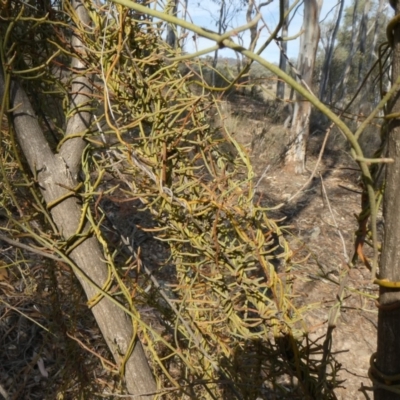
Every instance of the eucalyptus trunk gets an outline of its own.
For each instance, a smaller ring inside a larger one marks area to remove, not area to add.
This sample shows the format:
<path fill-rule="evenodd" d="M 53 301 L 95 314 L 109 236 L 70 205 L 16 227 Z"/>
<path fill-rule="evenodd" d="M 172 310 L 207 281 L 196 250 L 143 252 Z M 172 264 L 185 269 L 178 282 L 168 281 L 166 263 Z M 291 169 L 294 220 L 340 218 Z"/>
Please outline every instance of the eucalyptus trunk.
<path fill-rule="evenodd" d="M 378 316 L 378 335 L 376 359 L 374 366 L 370 372 L 375 382 L 375 400 L 400 400 L 400 393 L 393 391 L 399 383 L 400 365 L 400 288 L 391 289 L 380 286 Z M 387 166 L 386 183 L 384 197 L 384 222 L 385 230 L 380 265 L 379 278 L 394 282 L 400 282 L 400 155 L 400 124 L 398 119 L 392 119 L 389 125 L 388 156 L 395 161 Z M 394 43 L 392 63 L 392 82 L 396 81 L 400 73 L 400 25 L 396 24 L 394 31 Z M 400 113 L 400 90 L 394 96 L 389 113 Z M 395 7 L 396 15 L 400 15 L 400 0 L 390 1 Z"/>
<path fill-rule="evenodd" d="M 282 40 L 281 44 L 280 57 L 279 66 L 282 71 L 286 72 L 287 56 L 287 43 L 286 39 L 288 35 L 289 20 L 288 15 L 283 22 L 282 29 Z M 285 84 L 283 80 L 278 80 L 277 85 L 277 89 L 276 96 L 278 100 L 284 100 L 285 96 Z M 289 9 L 289 0 L 284 0 L 283 4 L 284 8 L 285 15 Z"/>
<path fill-rule="evenodd" d="M 325 101 L 327 97 L 326 89 L 329 81 L 330 72 L 333 58 L 334 51 L 337 34 L 339 30 L 340 22 L 342 17 L 344 6 L 345 0 L 340 0 L 339 8 L 337 13 L 335 25 L 330 39 L 329 40 L 326 50 L 325 58 L 322 70 L 322 74 L 320 86 L 319 97 L 321 101 Z"/>
<path fill-rule="evenodd" d="M 340 106 L 346 102 L 347 90 L 347 84 L 350 76 L 351 68 L 352 63 L 359 46 L 359 42 L 360 26 L 359 20 L 357 12 L 358 8 L 359 0 L 354 0 L 354 7 L 352 25 L 352 29 L 350 41 L 350 47 L 348 55 L 346 60 L 344 69 L 341 77 L 338 83 L 339 88 L 336 92 L 337 96 L 336 99 L 339 103 Z"/>
<path fill-rule="evenodd" d="M 382 30 L 382 24 L 385 19 L 384 16 L 384 10 L 387 5 L 385 0 L 379 0 L 379 3 L 378 8 L 376 13 L 376 17 L 374 29 L 374 34 L 372 42 L 370 54 L 368 60 L 368 62 L 366 66 L 366 72 L 367 70 L 368 72 L 372 65 L 372 62 L 378 58 L 377 51 L 377 47 L 379 34 Z"/>
<path fill-rule="evenodd" d="M 167 33 L 166 40 L 167 44 L 173 48 L 177 48 L 178 44 L 177 34 L 177 30 L 176 25 L 171 24 L 167 24 Z M 178 4 L 177 0 L 171 0 L 171 15 L 175 16 L 176 18 L 178 9 Z"/>
<path fill-rule="evenodd" d="M 320 35 L 320 29 L 318 20 L 322 1 L 312 0 L 304 0 L 304 12 L 302 34 L 300 40 L 298 63 L 298 68 L 301 78 L 300 82 L 311 88 L 314 70 L 316 56 Z M 306 145 L 309 134 L 311 108 L 311 104 L 296 92 L 292 122 L 290 133 L 290 141 L 289 148 L 286 159 L 286 164 L 289 169 L 298 174 L 305 172 Z"/>
<path fill-rule="evenodd" d="M 359 49 L 360 58 L 359 62 L 358 71 L 358 81 L 360 82 L 365 74 L 367 70 L 366 69 L 365 57 L 367 42 L 369 15 L 371 4 L 370 0 L 366 0 L 363 11 L 362 17 L 360 22 Z"/>

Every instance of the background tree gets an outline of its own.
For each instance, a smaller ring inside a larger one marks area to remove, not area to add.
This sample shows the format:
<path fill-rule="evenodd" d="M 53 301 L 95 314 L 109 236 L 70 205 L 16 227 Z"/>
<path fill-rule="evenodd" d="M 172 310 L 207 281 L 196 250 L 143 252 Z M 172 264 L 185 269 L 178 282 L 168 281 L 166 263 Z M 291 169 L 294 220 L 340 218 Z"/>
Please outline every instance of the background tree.
<path fill-rule="evenodd" d="M 334 45 L 334 54 L 329 69 L 329 76 L 326 83 L 325 98 L 330 102 L 339 106 L 343 106 L 349 99 L 362 85 L 364 80 L 359 77 L 368 73 L 373 63 L 374 53 L 377 61 L 378 48 L 379 44 L 385 42 L 385 27 L 387 23 L 387 19 L 382 1 L 372 3 L 355 1 L 352 5 L 344 9 L 344 18 L 343 23 L 337 33 L 337 39 Z M 371 85 L 366 85 L 370 88 L 367 95 L 364 91 L 361 97 L 368 100 L 371 104 L 376 104 L 375 99 L 380 96 L 379 89 L 376 84 L 377 83 L 375 71 L 372 76 Z M 364 43 L 361 47 L 360 41 L 362 39 Z M 362 47 L 369 50 L 363 50 Z"/>
<path fill-rule="evenodd" d="M 325 56 L 321 72 L 320 86 L 319 93 L 319 97 L 321 101 L 325 101 L 327 97 L 326 89 L 329 80 L 329 76 L 332 64 L 333 55 L 336 44 L 336 39 L 340 24 L 345 3 L 344 0 L 341 0 L 336 8 L 337 12 L 333 20 L 333 30 L 329 29 L 328 32 L 331 32 L 331 36 L 326 37 L 326 43 L 324 47 Z"/>
<path fill-rule="evenodd" d="M 367 45 L 366 40 L 367 42 L 367 35 L 371 2 L 370 0 L 366 0 L 365 2 L 363 11 L 360 23 L 360 46 L 359 44 L 360 59 L 364 59 Z M 365 62 L 360 61 L 358 67 L 358 81 L 360 81 L 364 71 L 365 71 Z"/>
<path fill-rule="evenodd" d="M 178 44 L 177 31 L 177 27 L 171 24 L 167 24 L 167 30 L 166 41 L 172 48 L 176 48 Z M 178 11 L 178 1 L 176 0 L 172 0 L 170 3 L 169 7 L 171 10 L 171 15 L 176 16 Z M 185 4 L 185 12 L 186 14 L 186 10 L 187 4 Z"/>
<path fill-rule="evenodd" d="M 280 42 L 281 46 L 280 52 L 279 67 L 282 71 L 286 72 L 287 50 L 287 43 L 286 39 L 288 35 L 289 23 L 289 14 L 285 19 L 282 28 L 282 32 L 281 36 L 283 40 Z M 285 84 L 283 81 L 279 80 L 277 83 L 276 96 L 278 99 L 283 100 L 285 99 Z M 289 7 L 289 1 L 285 0 L 283 4 L 285 14 L 288 13 Z"/>
<path fill-rule="evenodd" d="M 239 5 L 238 9 L 233 0 L 213 0 L 216 5 L 217 3 L 218 9 L 218 17 L 215 22 L 217 27 L 217 33 L 221 34 L 227 31 L 228 28 L 231 21 L 239 10 L 240 6 Z M 212 86 L 215 86 L 216 80 L 216 72 L 215 70 L 217 66 L 218 60 L 219 49 L 215 49 L 214 56 L 212 62 L 212 69 L 213 67 L 212 76 Z"/>
<path fill-rule="evenodd" d="M 319 17 L 322 1 L 312 0 L 304 0 L 304 13 L 302 29 L 302 34 L 300 38 L 299 54 L 297 68 L 299 76 L 299 81 L 305 84 L 308 91 L 312 86 L 315 61 L 320 36 Z M 290 132 L 290 140 L 289 149 L 286 158 L 286 165 L 297 173 L 303 173 L 305 170 L 306 145 L 309 133 L 311 106 L 300 94 L 296 94 L 293 110 L 293 114 Z"/>
<path fill-rule="evenodd" d="M 377 47 L 380 35 L 382 35 L 383 27 L 386 19 L 385 16 L 385 11 L 388 6 L 384 0 L 379 0 L 378 7 L 376 13 L 373 40 L 372 38 L 371 50 L 365 70 L 369 71 L 372 66 L 373 61 L 377 60 L 379 56 L 377 53 Z"/>
<path fill-rule="evenodd" d="M 355 0 L 354 3 L 352 15 L 352 20 L 350 26 L 351 31 L 350 42 L 349 40 L 350 46 L 342 75 L 339 81 L 340 83 L 340 94 L 339 98 L 345 101 L 345 95 L 348 90 L 348 86 L 347 86 L 351 69 L 351 65 L 358 48 L 359 42 L 360 26 L 360 16 L 359 12 L 360 4 L 359 0 Z"/>

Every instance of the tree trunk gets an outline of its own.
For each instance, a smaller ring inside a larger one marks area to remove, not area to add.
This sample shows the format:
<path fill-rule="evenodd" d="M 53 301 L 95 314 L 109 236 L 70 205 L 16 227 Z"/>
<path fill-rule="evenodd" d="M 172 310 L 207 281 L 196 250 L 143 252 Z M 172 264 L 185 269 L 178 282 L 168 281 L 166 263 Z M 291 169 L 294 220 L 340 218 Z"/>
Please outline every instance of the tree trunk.
<path fill-rule="evenodd" d="M 321 5 L 321 1 L 313 0 L 304 0 L 303 32 L 300 41 L 298 64 L 298 70 L 304 83 L 311 87 L 320 33 L 319 23 L 318 19 Z M 303 99 L 296 91 L 295 103 L 290 134 L 290 145 L 286 159 L 286 166 L 297 174 L 305 172 L 306 145 L 309 133 L 309 126 L 311 110 L 311 104 Z"/>
<path fill-rule="evenodd" d="M 85 144 L 80 137 L 68 139 L 62 146 L 59 154 L 54 154 L 44 136 L 29 100 L 23 89 L 17 82 L 13 80 L 10 91 L 10 107 L 12 111 L 13 124 L 19 144 L 33 174 L 37 176 L 37 182 L 46 204 L 55 204 L 49 211 L 60 233 L 65 240 L 72 238 L 77 231 L 80 224 L 82 208 L 77 197 L 71 196 L 57 203 L 57 199 L 72 193 L 66 188 L 75 188 L 78 184 L 77 178 L 83 148 Z M 120 366 L 132 340 L 133 324 L 123 311 L 107 298 L 103 298 L 91 309 L 105 340 L 116 362 Z M 74 271 L 84 290 L 88 299 L 92 299 L 100 292 L 89 280 L 102 289 L 108 278 L 108 268 L 104 261 L 103 253 L 95 237 L 88 235 L 89 237 L 68 254 L 78 268 Z M 156 385 L 140 342 L 136 339 L 136 344 L 130 357 L 125 365 L 125 377 L 128 391 L 139 399 L 151 399 L 155 396 L 148 394 L 156 391 Z M 71 92 L 71 103 L 76 112 L 67 124 L 67 136 L 82 133 L 88 128 L 91 115 L 81 106 L 91 101 L 91 88 L 89 79 L 82 74 L 78 74 L 74 77 Z M 72 4 L 83 24 L 88 24 L 86 10 L 79 0 L 75 0 Z M 81 72 L 87 67 L 78 59 L 72 59 L 72 70 Z M 4 66 L 0 67 L 0 99 L 5 93 Z M 78 37 L 73 35 L 73 45 L 80 55 L 84 53 L 84 47 Z M 88 231 L 89 227 L 85 226 L 84 231 Z"/>
<path fill-rule="evenodd" d="M 279 67 L 282 71 L 286 72 L 287 50 L 287 42 L 285 39 L 287 38 L 288 34 L 289 18 L 287 17 L 284 21 L 282 28 L 282 38 L 280 56 Z M 276 96 L 278 100 L 284 100 L 285 94 L 285 84 L 283 80 L 278 80 L 277 87 Z M 284 0 L 283 6 L 285 15 L 289 9 L 289 0 Z"/>
<path fill-rule="evenodd" d="M 353 104 L 359 108 L 356 114 L 361 117 L 361 124 L 363 116 L 367 116 L 371 111 L 380 101 L 380 90 L 374 86 L 376 85 L 367 85 L 363 82 L 363 78 L 371 69 L 373 61 L 378 58 L 376 50 L 377 50 L 377 44 L 379 33 L 381 33 L 383 28 L 381 23 L 385 20 L 384 15 L 384 7 L 388 7 L 383 0 L 379 0 L 378 8 L 372 25 L 359 30 L 365 32 L 365 28 L 367 28 L 366 33 L 361 35 L 360 42 L 360 52 L 361 54 L 365 53 L 366 39 L 370 32 L 374 29 L 374 34 L 371 47 L 367 53 L 369 54 L 367 63 L 365 61 L 366 55 L 360 58 L 358 77 L 359 84 L 356 91 L 359 92 L 358 98 Z M 355 106 L 354 110 L 358 109 Z"/>
<path fill-rule="evenodd" d="M 322 70 L 322 76 L 320 85 L 319 98 L 321 101 L 325 101 L 327 97 L 326 94 L 326 90 L 327 84 L 329 80 L 330 70 L 332 63 L 333 56 L 335 45 L 336 37 L 338 32 L 343 11 L 344 7 L 344 0 L 341 0 L 340 3 L 335 25 L 332 35 L 327 46 L 325 58 Z"/>
<path fill-rule="evenodd" d="M 368 31 L 369 13 L 371 4 L 370 0 L 366 0 L 364 7 L 363 14 L 360 23 L 360 33 L 359 37 L 360 37 L 359 51 L 361 56 L 359 61 L 358 72 L 358 82 L 360 82 L 365 75 L 366 69 L 365 56 L 366 48 L 366 44 Z"/>
<path fill-rule="evenodd" d="M 180 47 L 184 50 L 186 43 L 187 36 L 186 31 L 186 30 L 183 26 L 181 29 L 181 35 L 180 33 L 181 38 Z M 188 11 L 188 1 L 190 0 L 184 0 L 183 3 L 183 20 L 185 20 L 186 22 Z"/>
<path fill-rule="evenodd" d="M 176 25 L 170 24 L 170 22 L 167 26 L 167 33 L 166 40 L 167 44 L 173 48 L 177 48 L 178 43 L 177 36 L 176 31 L 177 33 Z M 177 0 L 171 0 L 172 4 L 171 16 L 172 15 L 176 17 L 177 15 L 178 8 L 178 4 Z"/>
<path fill-rule="evenodd" d="M 400 375 L 400 290 L 380 287 L 380 291 L 378 315 L 378 338 L 375 368 L 371 369 L 371 374 L 375 379 L 378 387 L 375 392 L 375 400 L 400 400 L 400 395 L 389 390 L 400 383 L 397 377 L 396 382 L 391 382 L 390 376 Z M 394 163 L 387 165 L 386 184 L 384 196 L 384 211 L 385 231 L 380 264 L 379 278 L 395 282 L 400 282 L 400 156 L 400 119 L 392 119 L 389 128 L 388 156 L 394 159 Z M 395 43 L 393 51 L 393 67 L 392 82 L 396 81 L 400 73 L 400 25 L 397 25 L 394 30 L 395 38 Z M 394 97 L 390 113 L 400 113 L 400 92 L 398 91 Z M 400 15 L 400 0 L 390 2 L 395 5 L 396 15 Z M 376 371 L 378 371 L 388 376 L 383 380 Z"/>
<path fill-rule="evenodd" d="M 250 33 L 250 44 L 249 48 L 253 51 L 255 46 L 257 35 L 257 28 L 258 24 L 256 24 L 249 29 Z M 255 7 L 254 0 L 248 0 L 248 5 L 246 13 L 246 20 L 249 25 L 252 20 L 253 12 Z"/>
<path fill-rule="evenodd" d="M 226 11 L 226 4 L 225 0 L 221 0 L 219 14 L 219 18 L 217 22 L 218 30 L 219 31 L 217 31 L 219 35 L 223 33 L 226 29 L 226 20 L 227 16 Z M 211 86 L 215 87 L 216 81 L 216 70 L 215 72 L 218 62 L 218 57 L 219 49 L 215 49 L 214 55 L 212 63 L 212 79 Z"/>
<path fill-rule="evenodd" d="M 385 20 L 384 15 L 384 8 L 387 6 L 385 0 L 379 0 L 379 3 L 376 15 L 375 27 L 371 50 L 366 67 L 366 71 L 369 71 L 372 65 L 372 62 L 378 58 L 377 51 L 377 46 L 379 33 L 382 31 L 382 22 Z"/>
<path fill-rule="evenodd" d="M 358 20 L 357 11 L 359 1 L 355 0 L 354 5 L 353 17 L 352 26 L 352 32 L 350 42 L 350 48 L 348 57 L 347 57 L 343 73 L 338 83 L 341 90 L 337 90 L 337 95 L 339 95 L 336 99 L 341 106 L 346 100 L 345 98 L 347 94 L 347 83 L 350 75 L 351 65 L 358 48 L 358 37 L 360 32 Z"/>

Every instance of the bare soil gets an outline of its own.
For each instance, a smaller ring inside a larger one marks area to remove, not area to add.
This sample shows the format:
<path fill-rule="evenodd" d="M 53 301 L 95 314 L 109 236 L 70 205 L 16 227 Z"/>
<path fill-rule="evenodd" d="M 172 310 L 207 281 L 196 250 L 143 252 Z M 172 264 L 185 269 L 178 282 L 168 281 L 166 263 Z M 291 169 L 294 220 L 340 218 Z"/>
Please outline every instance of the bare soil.
<path fill-rule="evenodd" d="M 315 167 L 324 136 L 323 129 L 317 126 L 312 130 L 308 147 L 307 174 L 295 176 L 284 168 L 283 161 L 287 133 L 281 123 L 276 123 L 261 110 L 259 105 L 246 100 L 241 109 L 242 119 L 247 121 L 246 126 L 255 128 L 242 130 L 236 137 L 249 151 L 256 177 L 257 193 L 263 204 L 272 208 L 284 203 L 278 210 L 271 210 L 271 216 L 282 220 L 281 224 L 288 226 L 287 236 L 297 260 L 308 257 L 307 261 L 294 267 L 295 281 L 294 292 L 298 306 L 315 304 L 306 314 L 306 326 L 310 339 L 322 343 L 328 330 L 328 317 L 340 303 L 340 311 L 337 316 L 332 335 L 331 349 L 341 366 L 338 379 L 344 382 L 335 392 L 338 399 L 368 399 L 373 397 L 368 372 L 371 355 L 376 351 L 377 309 L 375 303 L 379 289 L 371 283 L 371 272 L 360 263 L 350 270 L 347 262 L 353 255 L 355 233 L 358 229 L 356 217 L 360 212 L 361 190 L 358 165 L 351 159 L 342 139 L 334 133 L 328 142 L 328 146 L 312 180 L 308 181 Z M 301 189 L 301 193 L 291 202 L 285 202 Z M 342 301 L 337 300 L 340 293 Z"/>

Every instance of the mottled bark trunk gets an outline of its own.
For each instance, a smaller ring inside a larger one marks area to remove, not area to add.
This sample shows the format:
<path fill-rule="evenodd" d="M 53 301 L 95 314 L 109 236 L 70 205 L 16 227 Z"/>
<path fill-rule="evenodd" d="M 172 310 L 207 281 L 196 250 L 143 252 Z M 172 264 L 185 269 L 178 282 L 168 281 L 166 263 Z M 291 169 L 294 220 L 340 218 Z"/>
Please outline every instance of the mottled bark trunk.
<path fill-rule="evenodd" d="M 298 64 L 298 70 L 304 83 L 305 83 L 311 88 L 316 55 L 320 33 L 319 23 L 318 21 L 321 4 L 321 2 L 316 0 L 305 0 L 304 5 L 303 32 L 300 41 Z M 294 109 L 290 134 L 290 142 L 286 162 L 287 167 L 297 173 L 303 173 L 305 169 L 306 145 L 309 133 L 309 126 L 311 110 L 311 104 L 300 95 L 296 93 Z"/>
<path fill-rule="evenodd" d="M 376 369 L 387 376 L 382 378 L 373 368 L 371 372 L 378 384 L 384 384 L 375 391 L 375 400 L 400 400 L 400 394 L 389 390 L 399 384 L 400 362 L 400 290 L 381 287 L 380 290 L 378 316 L 378 343 L 376 358 Z M 389 134 L 389 157 L 394 158 L 394 163 L 388 164 L 386 178 L 386 185 L 384 197 L 384 211 L 385 231 L 380 264 L 379 278 L 395 282 L 400 282 L 400 151 L 400 119 L 394 119 L 390 121 Z M 396 81 L 400 73 L 400 24 L 395 27 L 395 45 L 393 51 L 393 65 L 392 81 Z M 400 113 L 400 95 L 398 91 L 392 103 L 391 113 Z M 396 8 L 396 15 L 400 15 L 400 0 L 393 1 Z M 392 375 L 397 375 L 396 380 L 391 379 Z"/>

